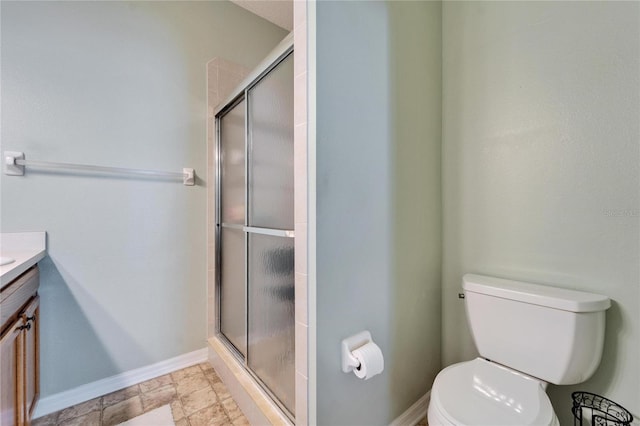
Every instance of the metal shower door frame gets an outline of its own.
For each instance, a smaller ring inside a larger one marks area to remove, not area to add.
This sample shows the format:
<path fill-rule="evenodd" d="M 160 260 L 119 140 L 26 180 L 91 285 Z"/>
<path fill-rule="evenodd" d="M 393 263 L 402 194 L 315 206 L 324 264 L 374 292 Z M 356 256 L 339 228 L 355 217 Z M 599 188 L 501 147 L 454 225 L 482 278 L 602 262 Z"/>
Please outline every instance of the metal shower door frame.
<path fill-rule="evenodd" d="M 276 396 L 252 370 L 248 364 L 249 354 L 249 278 L 248 274 L 249 262 L 248 256 L 249 248 L 249 234 L 258 234 L 291 238 L 295 238 L 294 230 L 273 229 L 249 226 L 250 208 L 249 197 L 250 167 L 251 129 L 249 91 L 281 63 L 293 54 L 293 44 L 288 42 L 288 47 L 271 61 L 267 63 L 263 62 L 263 70 L 256 74 L 251 75 L 237 87 L 231 96 L 215 114 L 215 157 L 214 161 L 215 191 L 215 219 L 216 223 L 215 232 L 215 302 L 216 306 L 215 329 L 217 335 L 229 350 L 287 417 L 294 421 L 295 417 Z M 245 127 L 244 138 L 245 159 L 245 181 L 244 190 L 245 212 L 244 225 L 232 224 L 226 224 L 222 222 L 221 196 L 222 192 L 221 177 L 222 158 L 221 153 L 221 130 L 220 119 L 244 100 Z M 244 273 L 245 307 L 245 333 L 247 352 L 245 357 L 221 331 L 221 285 L 222 247 L 221 234 L 223 228 L 242 230 L 244 234 Z"/>

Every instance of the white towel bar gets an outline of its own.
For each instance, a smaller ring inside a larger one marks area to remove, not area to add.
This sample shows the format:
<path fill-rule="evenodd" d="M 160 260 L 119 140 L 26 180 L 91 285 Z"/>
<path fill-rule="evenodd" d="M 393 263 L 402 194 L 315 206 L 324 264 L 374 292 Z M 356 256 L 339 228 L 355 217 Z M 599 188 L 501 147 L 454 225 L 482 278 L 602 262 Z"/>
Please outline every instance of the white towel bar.
<path fill-rule="evenodd" d="M 168 172 L 162 171 L 124 168 L 77 164 L 30 160 L 25 159 L 24 153 L 18 152 L 4 151 L 4 171 L 5 175 L 20 176 L 25 174 L 25 167 L 30 167 L 54 169 L 60 169 L 80 171 L 104 173 L 122 174 L 152 177 L 167 177 L 171 178 L 182 179 L 184 185 L 189 186 L 195 185 L 195 171 L 191 168 L 183 168 L 183 173 L 175 172 Z"/>

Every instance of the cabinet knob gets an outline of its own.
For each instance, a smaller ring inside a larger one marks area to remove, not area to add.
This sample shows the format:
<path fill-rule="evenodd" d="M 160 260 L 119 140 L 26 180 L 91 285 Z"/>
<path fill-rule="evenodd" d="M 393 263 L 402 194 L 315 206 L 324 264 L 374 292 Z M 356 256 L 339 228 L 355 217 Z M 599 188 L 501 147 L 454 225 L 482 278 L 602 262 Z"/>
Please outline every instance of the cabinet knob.
<path fill-rule="evenodd" d="M 18 326 L 18 330 L 30 330 L 31 326 L 31 324 L 29 323 L 26 324 L 19 327 Z"/>
<path fill-rule="evenodd" d="M 35 313 L 34 315 L 30 316 L 31 317 L 27 316 L 26 318 L 27 323 L 28 322 L 30 321 L 34 321 L 35 323 L 36 317 Z"/>

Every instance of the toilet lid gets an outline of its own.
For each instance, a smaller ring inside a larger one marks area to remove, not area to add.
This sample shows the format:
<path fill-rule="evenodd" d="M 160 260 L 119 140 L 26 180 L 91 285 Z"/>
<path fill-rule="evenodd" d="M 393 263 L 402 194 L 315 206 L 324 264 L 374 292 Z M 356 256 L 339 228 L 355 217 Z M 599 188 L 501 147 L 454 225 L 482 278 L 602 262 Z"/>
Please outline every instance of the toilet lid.
<path fill-rule="evenodd" d="M 554 425 L 556 417 L 551 404 L 539 380 L 480 358 L 474 360 L 453 365 L 442 370 L 437 376 L 432 389 L 431 403 L 435 404 L 439 412 L 450 420 L 452 424 L 508 426 L 519 425 Z"/>

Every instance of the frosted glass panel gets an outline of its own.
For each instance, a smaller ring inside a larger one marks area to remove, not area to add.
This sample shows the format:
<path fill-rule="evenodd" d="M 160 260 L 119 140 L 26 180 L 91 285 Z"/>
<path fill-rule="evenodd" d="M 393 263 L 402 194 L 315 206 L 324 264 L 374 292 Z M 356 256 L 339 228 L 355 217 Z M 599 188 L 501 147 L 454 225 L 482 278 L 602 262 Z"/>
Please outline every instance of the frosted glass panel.
<path fill-rule="evenodd" d="M 294 327 L 294 239 L 253 234 L 249 234 L 249 337 L 248 360 L 249 366 L 291 413 L 294 413 L 295 378 Z"/>
<path fill-rule="evenodd" d="M 294 131 L 293 118 L 293 55 L 290 55 L 249 91 L 250 142 L 249 207 L 249 222 L 251 226 L 282 229 L 293 229 L 294 217 L 293 199 L 294 189 L 293 150 L 293 135 Z"/>
<path fill-rule="evenodd" d="M 246 341 L 246 299 L 245 276 L 245 233 L 241 230 L 221 228 L 221 260 L 220 295 L 221 299 L 220 308 L 220 325 L 221 331 L 234 346 L 245 356 L 247 352 Z"/>
<path fill-rule="evenodd" d="M 223 223 L 244 224 L 245 218 L 245 101 L 243 100 L 219 120 L 220 130 L 221 193 L 221 219 Z"/>

